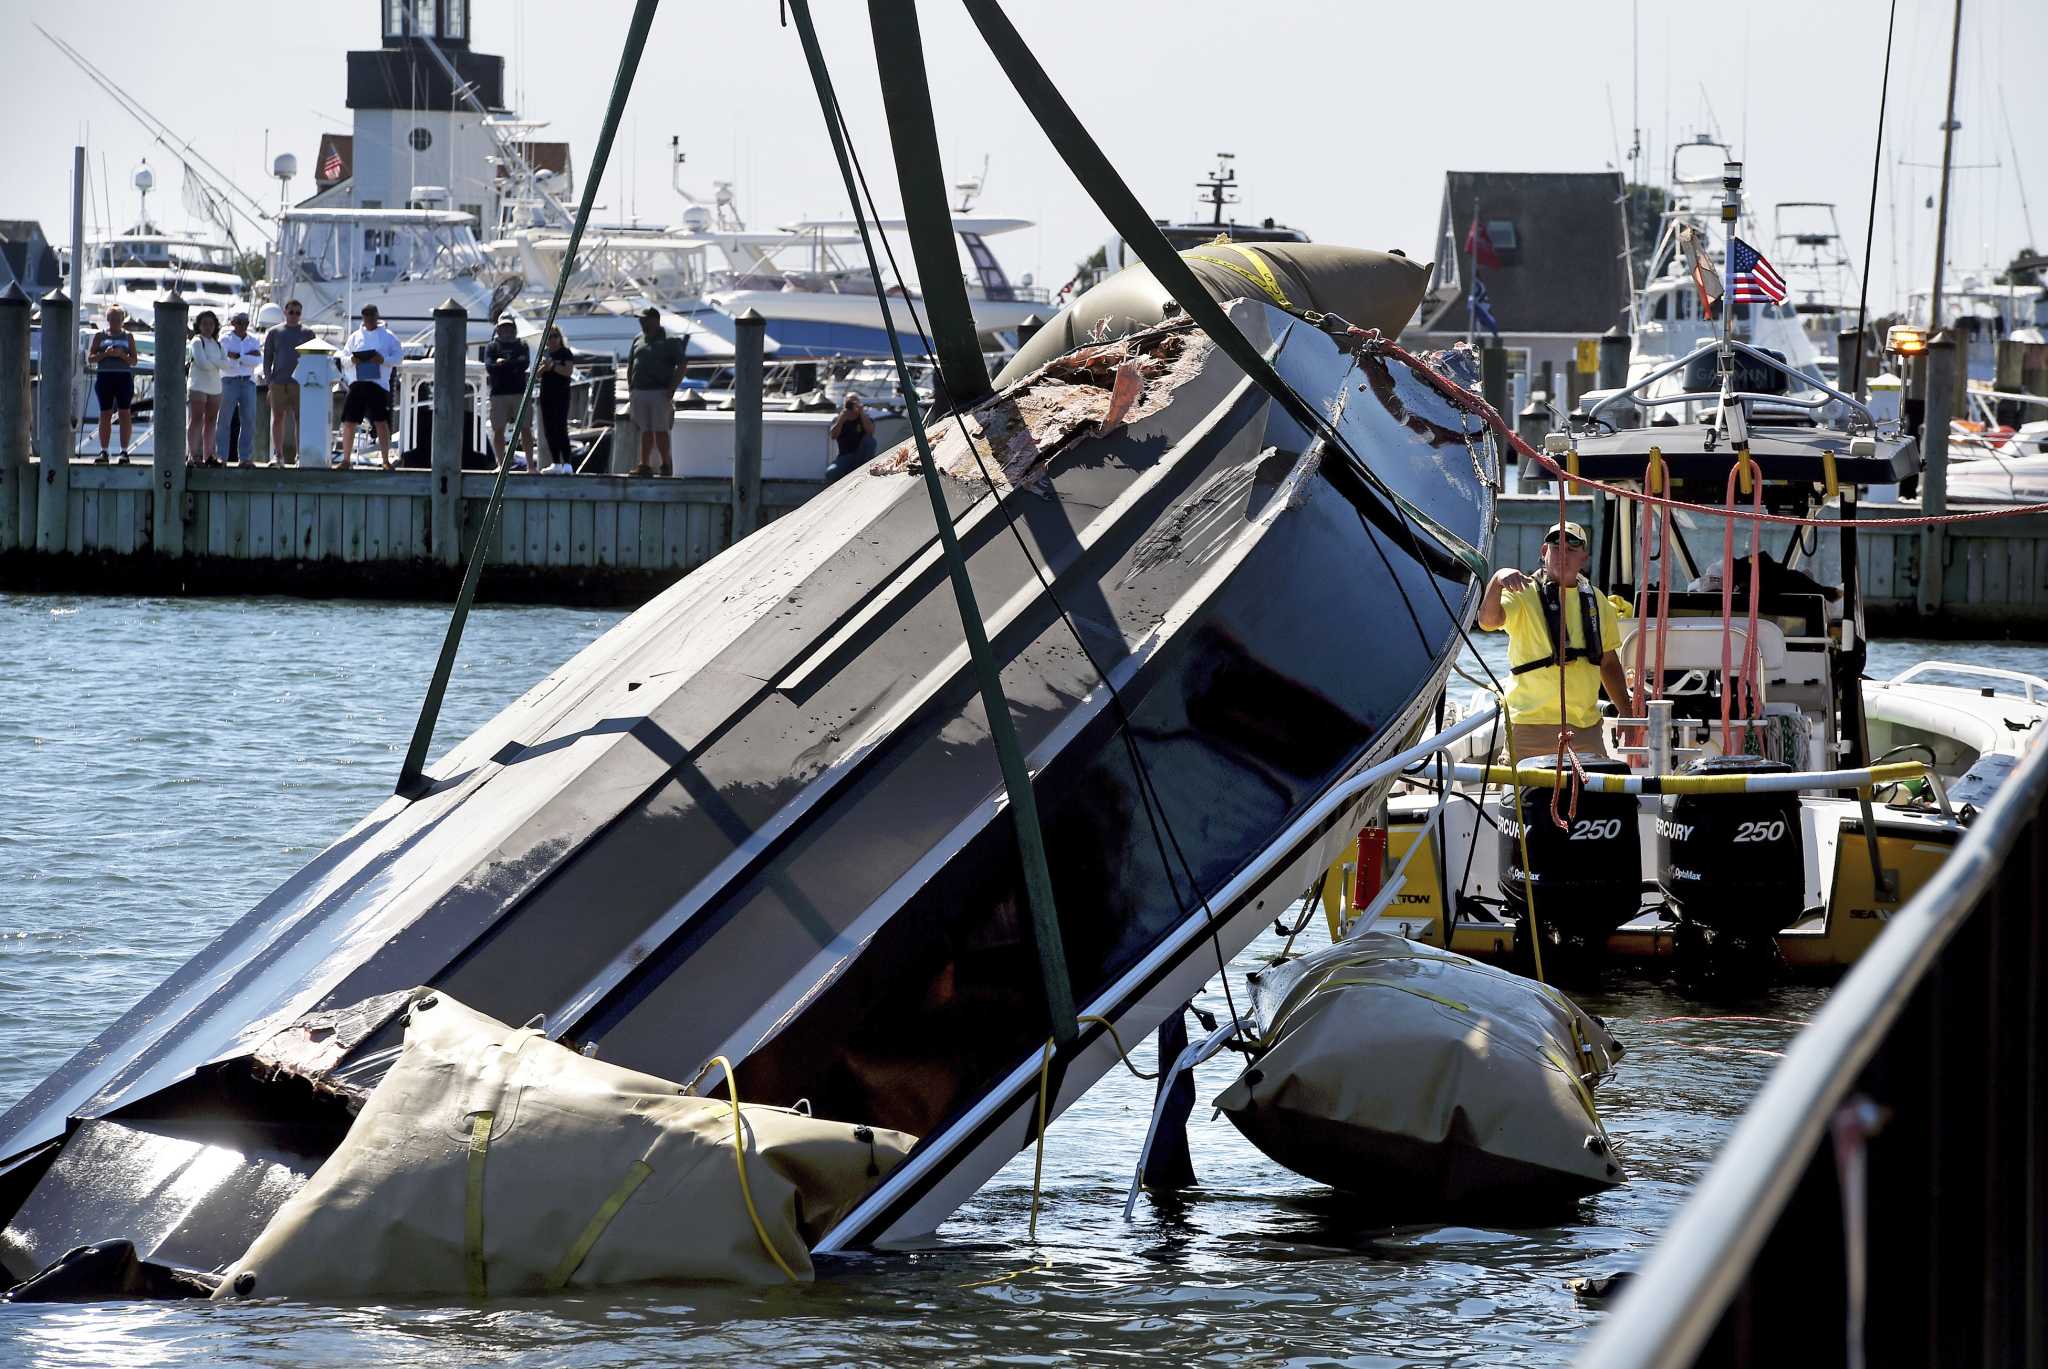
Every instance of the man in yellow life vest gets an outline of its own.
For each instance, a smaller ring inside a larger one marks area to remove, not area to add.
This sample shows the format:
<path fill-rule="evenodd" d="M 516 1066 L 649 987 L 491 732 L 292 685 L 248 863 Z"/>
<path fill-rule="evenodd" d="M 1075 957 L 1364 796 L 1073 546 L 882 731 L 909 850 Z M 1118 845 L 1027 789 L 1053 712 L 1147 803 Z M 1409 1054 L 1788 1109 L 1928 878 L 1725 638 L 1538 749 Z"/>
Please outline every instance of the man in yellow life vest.
<path fill-rule="evenodd" d="M 1512 681 L 1506 706 L 1512 726 L 1512 761 L 1556 753 L 1561 727 L 1568 724 L 1574 735 L 1573 750 L 1604 755 L 1597 698 L 1602 686 L 1624 716 L 1635 716 L 1634 702 L 1619 655 L 1619 617 L 1613 602 L 1593 589 L 1583 574 L 1589 556 L 1584 529 L 1567 521 L 1550 527 L 1542 547 L 1541 568 L 1533 577 L 1511 567 L 1500 570 L 1490 579 L 1479 606 L 1478 623 L 1483 630 L 1507 630 Z M 1553 639 L 1562 604 L 1568 633 L 1562 648 Z M 1560 717 L 1559 668 L 1563 668 L 1563 713 Z"/>

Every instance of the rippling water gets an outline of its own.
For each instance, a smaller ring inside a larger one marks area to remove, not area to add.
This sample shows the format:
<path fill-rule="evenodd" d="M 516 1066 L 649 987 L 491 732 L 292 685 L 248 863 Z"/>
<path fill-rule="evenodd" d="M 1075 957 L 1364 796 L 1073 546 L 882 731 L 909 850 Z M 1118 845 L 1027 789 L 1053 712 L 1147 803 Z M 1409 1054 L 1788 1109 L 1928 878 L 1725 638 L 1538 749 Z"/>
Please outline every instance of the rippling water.
<path fill-rule="evenodd" d="M 1191 1138 L 1202 1187 L 1179 1202 L 1141 1199 L 1133 1221 L 1121 1219 L 1122 1198 L 1150 1110 L 1150 1086 L 1118 1073 L 1050 1129 L 1038 1245 L 1028 1243 L 1031 1157 L 1014 1162 L 947 1225 L 930 1251 L 825 1262 L 814 1287 L 661 1289 L 489 1304 L 321 1308 L 178 1303 L 0 1307 L 0 1359 L 58 1365 L 647 1364 L 715 1356 L 786 1363 L 1170 1358 L 1376 1365 L 1562 1362 L 1597 1313 L 1575 1303 L 1564 1280 L 1633 1266 L 1664 1226 L 1819 993 L 1793 989 L 1740 1016 L 1716 1015 L 1649 984 L 1581 1000 L 1607 1018 L 1630 1051 L 1600 1103 L 1632 1182 L 1580 1206 L 1573 1224 L 1536 1229 L 1370 1225 L 1324 1189 L 1276 1169 L 1222 1122 L 1198 1110 Z M 444 608 L 283 600 L 173 601 L 0 596 L 0 674 L 9 707 L 0 716 L 0 1107 L 6 1107 L 389 792 L 447 619 Z M 445 750 L 616 619 L 610 612 L 483 607 L 474 613 L 438 735 Z M 1893 643 L 1876 649 L 1872 673 L 1887 674 L 1930 653 L 2042 671 L 2042 649 Z M 1221 1058 L 1200 1072 L 1201 1098 L 1220 1092 L 1236 1067 Z M 1259 943 L 1232 968 L 1235 980 L 1274 945 Z"/>

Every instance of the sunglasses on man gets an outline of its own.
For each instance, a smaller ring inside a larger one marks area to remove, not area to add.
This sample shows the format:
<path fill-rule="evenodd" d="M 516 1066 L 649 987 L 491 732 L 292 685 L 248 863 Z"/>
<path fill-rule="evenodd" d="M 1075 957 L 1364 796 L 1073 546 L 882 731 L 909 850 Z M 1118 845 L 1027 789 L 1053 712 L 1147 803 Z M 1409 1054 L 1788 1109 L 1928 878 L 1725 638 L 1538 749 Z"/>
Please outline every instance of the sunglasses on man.
<path fill-rule="evenodd" d="M 1551 533 L 1544 539 L 1546 545 L 1555 545 L 1562 539 L 1565 545 L 1572 549 L 1583 549 L 1586 545 L 1584 541 L 1569 534 Z"/>

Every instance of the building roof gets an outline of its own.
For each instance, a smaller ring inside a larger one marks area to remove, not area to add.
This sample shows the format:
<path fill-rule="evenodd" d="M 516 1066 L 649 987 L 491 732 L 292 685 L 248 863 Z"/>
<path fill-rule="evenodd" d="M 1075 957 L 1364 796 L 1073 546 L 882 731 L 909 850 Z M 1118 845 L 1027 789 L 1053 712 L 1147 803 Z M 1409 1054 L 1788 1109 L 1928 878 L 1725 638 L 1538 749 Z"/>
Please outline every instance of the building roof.
<path fill-rule="evenodd" d="M 46 293 L 62 284 L 62 267 L 37 220 L 0 220 L 0 289 L 11 283 L 19 283 L 24 293 L 33 298 Z"/>
<path fill-rule="evenodd" d="M 1464 243 L 1475 212 L 1482 222 L 1512 224 L 1512 249 L 1493 230 L 1502 264 L 1479 270 L 1491 310 L 1503 334 L 1559 334 L 1595 337 L 1626 321 L 1630 295 L 1622 175 L 1613 171 L 1586 173 L 1463 172 L 1447 172 L 1438 236 L 1432 294 L 1422 305 L 1420 332 L 1462 336 L 1467 330 L 1467 293 L 1473 265 Z"/>

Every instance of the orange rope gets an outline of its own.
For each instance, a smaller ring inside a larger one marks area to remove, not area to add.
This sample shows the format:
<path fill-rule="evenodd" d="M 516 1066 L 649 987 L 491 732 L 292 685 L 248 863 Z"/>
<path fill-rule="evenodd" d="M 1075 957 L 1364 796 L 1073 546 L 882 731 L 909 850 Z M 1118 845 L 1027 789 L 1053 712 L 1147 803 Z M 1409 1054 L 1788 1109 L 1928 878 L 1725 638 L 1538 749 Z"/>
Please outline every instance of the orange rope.
<path fill-rule="evenodd" d="M 1732 517 L 1725 522 L 1722 567 L 1722 693 L 1721 706 L 1722 740 L 1725 754 L 1737 754 L 1746 749 L 1748 720 L 1754 715 L 1760 690 L 1757 674 L 1759 656 L 1757 639 L 1760 598 L 1760 572 L 1761 528 L 1753 525 L 1747 630 L 1742 671 L 1739 675 L 1732 669 L 1732 609 L 1735 523 Z M 1761 511 L 1762 472 L 1744 446 L 1728 477 L 1726 497 L 1728 510 L 1737 511 L 1738 481 L 1751 485 L 1752 510 Z M 1739 742 L 1731 724 L 1731 712 L 1738 713 L 1742 723 Z M 1738 691 L 1743 697 L 1740 708 L 1735 704 Z"/>

